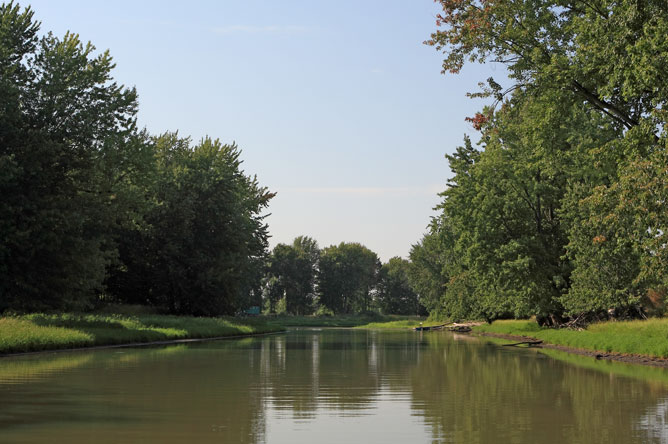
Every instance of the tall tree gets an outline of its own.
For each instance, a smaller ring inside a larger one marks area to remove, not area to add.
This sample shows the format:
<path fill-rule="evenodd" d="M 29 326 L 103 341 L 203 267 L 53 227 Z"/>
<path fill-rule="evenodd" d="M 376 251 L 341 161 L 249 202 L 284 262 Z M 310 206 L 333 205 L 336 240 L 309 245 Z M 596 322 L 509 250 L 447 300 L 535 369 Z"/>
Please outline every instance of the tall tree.
<path fill-rule="evenodd" d="M 318 277 L 319 303 L 337 313 L 352 313 L 370 310 L 372 303 L 372 292 L 377 284 L 380 262 L 376 254 L 359 243 L 342 243 L 323 249 L 321 253 Z"/>
<path fill-rule="evenodd" d="M 470 288 L 484 307 L 501 307 L 518 315 L 524 309 L 539 315 L 562 312 L 575 317 L 602 312 L 609 308 L 636 310 L 648 291 L 665 291 L 665 273 L 661 270 L 662 236 L 667 229 L 665 211 L 653 203 L 661 201 L 661 171 L 665 164 L 668 86 L 663 67 L 668 56 L 668 45 L 662 36 L 668 29 L 668 8 L 662 0 L 615 1 L 543 0 L 532 2 L 509 2 L 498 0 L 439 0 L 443 9 L 437 20 L 438 29 L 427 43 L 444 52 L 443 71 L 458 72 L 467 61 L 493 61 L 506 65 L 512 85 L 505 89 L 491 78 L 486 89 L 474 96 L 490 96 L 503 105 L 501 110 L 486 109 L 469 120 L 482 132 L 483 153 L 473 171 L 474 185 L 446 191 L 443 212 L 454 224 L 457 245 L 467 245 L 464 263 L 467 273 L 473 273 Z M 458 221 L 456 195 L 466 188 L 472 193 L 461 199 L 462 216 Z M 533 219 L 533 234 L 526 223 Z M 494 305 L 493 298 L 506 294 Z"/>
<path fill-rule="evenodd" d="M 315 279 L 319 256 L 319 249 L 316 241 L 306 236 L 299 236 L 294 240 L 292 245 L 280 244 L 275 246 L 269 257 L 267 286 L 269 286 L 266 293 L 270 301 L 269 306 L 273 306 L 272 300 L 276 298 L 276 290 L 285 299 L 287 312 L 300 315 L 309 314 L 313 311 L 315 295 Z"/>
<path fill-rule="evenodd" d="M 156 178 L 150 190 L 150 198 L 155 203 L 146 215 L 147 229 L 130 232 L 120 249 L 123 266 L 110 278 L 109 287 L 117 298 L 162 306 L 171 312 L 201 315 L 233 314 L 236 310 L 250 304 L 251 290 L 259 291 L 259 281 L 267 246 L 267 227 L 261 213 L 273 196 L 266 188 L 260 186 L 255 178 L 246 176 L 240 168 L 239 151 L 236 145 L 225 145 L 216 140 L 206 138 L 194 147 L 190 147 L 190 141 L 169 133 L 155 139 Z"/>
<path fill-rule="evenodd" d="M 409 261 L 399 257 L 393 257 L 387 263 L 382 265 L 380 272 L 376 304 L 380 308 L 381 312 L 388 314 L 415 315 L 421 315 L 424 308 L 420 304 L 417 293 L 414 292 L 409 282 L 408 273 L 410 265 Z"/>
<path fill-rule="evenodd" d="M 32 10 L 13 3 L 0 4 L 0 197 L 0 308 L 37 309 L 60 307 L 87 308 L 102 289 L 106 268 L 116 255 L 113 230 L 133 217 L 127 212 L 136 207 L 131 182 L 137 177 L 148 151 L 145 135 L 137 133 L 135 126 L 137 103 L 136 92 L 115 83 L 110 75 L 114 65 L 108 51 L 96 55 L 94 45 L 82 43 L 76 34 L 67 33 L 62 39 L 49 34 L 41 38 L 37 35 L 40 24 L 34 20 Z"/>

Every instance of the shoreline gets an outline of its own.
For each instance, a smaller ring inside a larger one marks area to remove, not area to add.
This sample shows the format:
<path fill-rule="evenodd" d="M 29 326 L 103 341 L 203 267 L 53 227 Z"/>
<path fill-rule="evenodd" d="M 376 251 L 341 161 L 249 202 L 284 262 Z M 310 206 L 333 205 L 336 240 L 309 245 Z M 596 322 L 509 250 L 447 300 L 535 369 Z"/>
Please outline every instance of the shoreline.
<path fill-rule="evenodd" d="M 662 358 L 648 355 L 598 351 L 579 348 L 555 344 L 550 343 L 535 337 L 500 333 L 484 332 L 478 332 L 474 331 L 470 333 L 475 336 L 486 337 L 490 337 L 512 341 L 532 341 L 541 340 L 541 344 L 532 346 L 529 348 L 543 348 L 561 351 L 577 355 L 591 357 L 598 360 L 604 360 L 663 368 L 668 368 L 668 358 Z"/>
<path fill-rule="evenodd" d="M 214 341 L 229 339 L 239 339 L 272 335 L 285 333 L 286 329 L 279 331 L 275 331 L 223 336 L 200 338 L 187 338 L 145 342 L 140 342 L 117 344 L 99 345 L 69 348 L 57 348 L 26 352 L 6 353 L 0 355 L 0 359 L 5 358 L 21 356 L 37 355 L 51 353 L 75 352 L 82 351 L 89 351 L 106 349 L 142 347 L 188 343 L 192 343 Z"/>

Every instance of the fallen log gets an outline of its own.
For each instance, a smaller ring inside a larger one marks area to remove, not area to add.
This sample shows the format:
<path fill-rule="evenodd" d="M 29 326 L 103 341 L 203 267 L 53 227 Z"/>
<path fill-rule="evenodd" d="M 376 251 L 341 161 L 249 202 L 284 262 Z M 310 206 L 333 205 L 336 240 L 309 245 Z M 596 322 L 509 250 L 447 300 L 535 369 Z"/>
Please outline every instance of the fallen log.
<path fill-rule="evenodd" d="M 472 327 L 465 325 L 454 325 L 456 326 L 445 327 L 443 327 L 452 332 L 456 332 L 463 333 L 472 331 Z"/>
<path fill-rule="evenodd" d="M 528 341 L 524 341 L 516 343 L 508 344 L 503 344 L 503 346 L 516 346 L 525 345 L 530 346 L 539 345 L 543 343 L 543 341 L 541 340 L 530 340 Z"/>

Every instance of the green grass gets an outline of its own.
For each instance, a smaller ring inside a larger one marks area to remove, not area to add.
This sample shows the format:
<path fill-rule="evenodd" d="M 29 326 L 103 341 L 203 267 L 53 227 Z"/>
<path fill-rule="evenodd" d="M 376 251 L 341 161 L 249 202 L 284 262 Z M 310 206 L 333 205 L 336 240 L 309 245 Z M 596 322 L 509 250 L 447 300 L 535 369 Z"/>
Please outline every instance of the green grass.
<path fill-rule="evenodd" d="M 105 345 L 110 345 L 184 339 L 245 335 L 278 331 L 284 330 L 278 325 L 271 325 L 259 319 L 209 318 L 200 318 L 181 316 L 151 315 L 139 315 L 133 316 L 114 314 L 79 314 L 63 313 L 61 314 L 33 314 L 0 318 L 0 354 Z"/>
<path fill-rule="evenodd" d="M 271 325 L 287 327 L 355 327 L 368 324 L 368 323 L 386 319 L 385 316 L 373 314 L 374 315 L 344 315 L 322 316 L 295 316 L 287 315 L 269 316 L 261 318 Z"/>
<path fill-rule="evenodd" d="M 371 329 L 408 329 L 417 327 L 421 325 L 426 326 L 442 325 L 444 322 L 436 321 L 429 321 L 422 318 L 413 317 L 405 319 L 393 320 L 374 322 L 359 326 L 356 328 Z"/>
<path fill-rule="evenodd" d="M 577 348 L 605 352 L 612 352 L 647 355 L 657 357 L 668 357 L 668 319 L 652 319 L 648 320 L 604 322 L 590 325 L 586 330 L 580 331 L 565 329 L 557 329 L 541 328 L 533 321 L 497 321 L 490 325 L 483 325 L 476 327 L 473 331 L 526 336 L 543 340 L 548 343 L 562 345 Z"/>
<path fill-rule="evenodd" d="M 409 328 L 417 326 L 423 321 L 427 325 L 438 325 L 442 323 L 438 322 L 428 323 L 422 318 L 407 316 L 372 314 L 364 314 L 362 315 L 344 315 L 322 316 L 291 316 L 287 315 L 275 316 L 270 316 L 262 318 L 271 325 L 287 327 L 337 327 L 350 328 L 354 327 L 359 328 Z"/>
<path fill-rule="evenodd" d="M 540 353 L 544 354 L 560 361 L 566 362 L 575 366 L 609 374 L 626 377 L 651 383 L 660 383 L 662 388 L 668 385 L 668 372 L 663 368 L 623 363 L 607 360 L 597 360 L 579 355 L 556 350 L 547 349 L 543 348 L 536 351 Z"/>

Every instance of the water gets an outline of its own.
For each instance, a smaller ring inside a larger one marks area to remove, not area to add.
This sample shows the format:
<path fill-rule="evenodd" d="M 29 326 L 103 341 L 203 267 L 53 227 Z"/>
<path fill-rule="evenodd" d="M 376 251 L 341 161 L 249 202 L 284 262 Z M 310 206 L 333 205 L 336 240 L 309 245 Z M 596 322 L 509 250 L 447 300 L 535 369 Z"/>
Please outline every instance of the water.
<path fill-rule="evenodd" d="M 282 335 L 150 348 L 112 349 L 89 352 L 62 353 L 0 359 L 0 443 L 35 443 L 56 442 L 79 443 L 183 443 L 436 443 L 668 443 L 668 376 L 664 370 L 609 363 L 569 356 L 549 356 L 531 350 L 503 347 L 472 338 L 444 332 L 423 333 L 325 329 L 292 331 Z"/>

